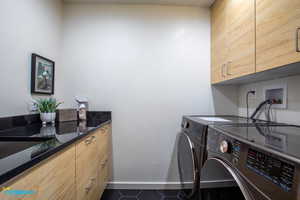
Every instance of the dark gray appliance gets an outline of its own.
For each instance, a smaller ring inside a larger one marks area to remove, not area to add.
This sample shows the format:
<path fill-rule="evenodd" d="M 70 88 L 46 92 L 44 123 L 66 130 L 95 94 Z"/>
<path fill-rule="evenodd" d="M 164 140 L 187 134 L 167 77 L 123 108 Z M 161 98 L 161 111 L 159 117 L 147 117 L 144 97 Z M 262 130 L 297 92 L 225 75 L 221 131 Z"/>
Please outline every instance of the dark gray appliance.
<path fill-rule="evenodd" d="M 261 125 L 237 126 L 232 125 L 228 126 L 220 125 L 215 125 L 209 127 L 207 138 L 207 157 L 206 164 L 211 163 L 220 165 L 231 174 L 244 196 L 240 199 L 253 200 L 280 200 L 284 199 L 293 200 L 299 200 L 300 198 L 300 134 L 300 127 L 284 125 L 278 126 L 265 126 Z"/>
<path fill-rule="evenodd" d="M 227 187 L 235 185 L 235 181 L 234 180 L 228 171 L 218 165 L 212 164 L 210 162 L 204 166 L 204 164 L 207 158 L 206 148 L 208 127 L 210 125 L 235 125 L 244 126 L 254 123 L 253 121 L 246 118 L 235 116 L 208 116 L 195 115 L 191 116 L 184 116 L 182 122 L 182 127 L 181 131 L 178 135 L 177 143 L 178 149 L 177 155 L 179 172 L 184 199 L 199 199 L 200 195 L 199 188 L 208 188 Z M 257 124 L 268 124 L 264 121 L 256 121 Z"/>

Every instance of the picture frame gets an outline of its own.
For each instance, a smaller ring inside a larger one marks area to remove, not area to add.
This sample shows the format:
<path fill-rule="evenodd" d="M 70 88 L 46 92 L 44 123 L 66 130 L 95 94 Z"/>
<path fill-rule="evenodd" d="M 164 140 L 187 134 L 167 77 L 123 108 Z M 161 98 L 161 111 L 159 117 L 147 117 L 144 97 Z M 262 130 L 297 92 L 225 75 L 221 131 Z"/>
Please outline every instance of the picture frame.
<path fill-rule="evenodd" d="M 36 54 L 32 54 L 31 63 L 31 93 L 34 94 L 38 94 L 53 95 L 54 93 L 54 86 L 55 80 L 54 82 L 55 74 L 55 62 L 51 60 Z"/>

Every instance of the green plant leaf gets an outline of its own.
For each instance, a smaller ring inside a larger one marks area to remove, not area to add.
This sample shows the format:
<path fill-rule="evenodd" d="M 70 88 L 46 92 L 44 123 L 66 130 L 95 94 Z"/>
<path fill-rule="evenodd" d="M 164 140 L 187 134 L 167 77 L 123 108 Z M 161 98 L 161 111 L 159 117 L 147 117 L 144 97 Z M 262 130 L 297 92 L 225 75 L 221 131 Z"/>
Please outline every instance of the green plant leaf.
<path fill-rule="evenodd" d="M 41 113 L 51 113 L 55 112 L 58 107 L 63 103 L 61 102 L 56 102 L 58 101 L 54 98 L 47 98 L 43 99 L 41 98 L 35 101 L 36 106 L 37 104 L 38 110 Z"/>

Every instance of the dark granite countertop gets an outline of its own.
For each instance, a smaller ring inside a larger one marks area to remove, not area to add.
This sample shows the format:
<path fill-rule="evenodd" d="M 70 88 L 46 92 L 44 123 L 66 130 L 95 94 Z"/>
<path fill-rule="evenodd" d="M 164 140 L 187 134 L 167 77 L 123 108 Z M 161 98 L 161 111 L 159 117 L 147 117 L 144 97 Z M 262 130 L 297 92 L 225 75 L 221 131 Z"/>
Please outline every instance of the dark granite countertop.
<path fill-rule="evenodd" d="M 42 125 L 38 120 L 28 121 L 11 125 L 12 123 L 4 129 L 0 127 L 0 185 L 17 176 L 26 170 L 32 167 L 72 144 L 91 133 L 94 130 L 111 122 L 111 112 L 88 112 L 88 120 L 85 122 L 72 121 L 68 122 L 58 122 L 54 125 L 50 124 L 44 127 Z M 2 118 L 0 121 L 9 121 L 9 118 Z M 20 119 L 27 119 L 27 117 L 24 118 L 20 117 Z M 30 119 L 32 119 L 31 115 Z"/>

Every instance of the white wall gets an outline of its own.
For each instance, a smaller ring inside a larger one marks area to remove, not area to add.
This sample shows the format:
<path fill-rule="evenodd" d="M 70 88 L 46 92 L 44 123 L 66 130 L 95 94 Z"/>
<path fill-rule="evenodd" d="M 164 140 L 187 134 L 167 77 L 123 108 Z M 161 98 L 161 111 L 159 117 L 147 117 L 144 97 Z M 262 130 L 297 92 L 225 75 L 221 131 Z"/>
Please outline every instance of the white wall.
<path fill-rule="evenodd" d="M 64 11 L 63 52 L 63 68 L 65 77 L 64 88 L 64 94 L 65 107 L 74 105 L 73 98 L 77 95 L 87 96 L 90 101 L 90 110 L 113 110 L 113 146 L 114 182 L 123 183 L 143 182 L 144 183 L 172 181 L 177 181 L 176 170 L 176 165 L 171 164 L 171 159 L 175 164 L 175 137 L 180 128 L 181 117 L 185 114 L 213 114 L 215 108 L 210 85 L 210 18 L 209 9 L 194 7 L 156 6 L 144 5 L 110 5 L 88 4 L 66 4 Z M 226 98 L 229 105 L 223 111 L 229 113 L 237 112 L 236 102 L 230 90 L 224 93 L 215 88 L 214 92 L 219 102 Z"/>
<path fill-rule="evenodd" d="M 263 88 L 271 85 L 282 84 L 287 84 L 287 109 L 273 109 L 273 120 L 280 122 L 289 123 L 293 124 L 300 125 L 300 117 L 299 119 L 300 111 L 300 95 L 299 90 L 300 80 L 300 76 L 293 76 L 274 80 L 259 82 L 251 84 L 242 85 L 239 89 L 239 114 L 245 116 L 246 116 L 246 92 L 254 88 L 257 90 L 255 98 L 250 96 L 249 100 L 250 114 L 254 111 L 254 109 L 258 106 L 260 102 L 264 101 Z M 265 115 L 263 113 L 260 117 L 261 119 L 265 119 Z"/>
<path fill-rule="evenodd" d="M 0 64 L 1 71 L 0 76 L 0 97 L 1 101 L 0 110 L 0 116 L 9 116 L 28 113 L 27 102 L 31 102 L 30 86 L 31 64 L 31 53 L 37 53 L 54 60 L 57 61 L 57 72 L 60 72 L 59 57 L 61 31 L 62 5 L 59 0 L 1 0 L 0 3 Z"/>
<path fill-rule="evenodd" d="M 210 87 L 210 24 L 209 9 L 194 7 L 131 5 L 67 4 L 63 6 L 59 0 L 1 0 L 0 5 L 0 64 L 1 68 L 0 81 L 1 101 L 0 116 L 9 116 L 28 113 L 27 103 L 31 101 L 30 88 L 31 53 L 37 53 L 56 61 L 56 85 L 55 96 L 59 99 L 64 101 L 64 107 L 75 107 L 74 96 L 79 95 L 88 97 L 90 101 L 90 110 L 113 110 L 113 138 L 114 182 L 125 183 L 146 183 L 158 185 L 167 182 L 178 181 L 177 173 L 175 139 L 180 127 L 181 116 L 185 114 L 237 114 L 237 93 L 235 87 Z"/>

